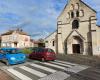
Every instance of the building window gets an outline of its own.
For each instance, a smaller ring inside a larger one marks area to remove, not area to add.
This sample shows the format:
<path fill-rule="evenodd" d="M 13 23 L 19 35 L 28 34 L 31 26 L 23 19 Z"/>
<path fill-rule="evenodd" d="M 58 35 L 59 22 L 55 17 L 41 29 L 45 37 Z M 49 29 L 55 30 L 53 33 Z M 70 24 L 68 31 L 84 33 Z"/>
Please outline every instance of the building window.
<path fill-rule="evenodd" d="M 52 46 L 55 46 L 55 41 L 53 41 L 52 44 Z"/>
<path fill-rule="evenodd" d="M 71 14 L 71 18 L 74 18 L 74 12 L 72 10 Z"/>
<path fill-rule="evenodd" d="M 10 43 L 7 43 L 7 47 L 10 47 Z"/>
<path fill-rule="evenodd" d="M 76 11 L 76 17 L 79 17 L 79 11 Z"/>
<path fill-rule="evenodd" d="M 3 42 L 2 45 L 4 47 L 6 47 L 6 43 Z"/>
<path fill-rule="evenodd" d="M 48 41 L 45 41 L 45 43 L 48 43 Z"/>
<path fill-rule="evenodd" d="M 82 17 L 84 16 L 84 11 L 82 10 L 80 10 L 80 15 L 79 13 L 80 17 Z"/>
<path fill-rule="evenodd" d="M 71 4 L 70 10 L 74 10 L 74 6 L 75 5 Z"/>
<path fill-rule="evenodd" d="M 13 35 L 12 38 L 13 40 L 17 40 L 17 35 Z"/>
<path fill-rule="evenodd" d="M 79 7 L 79 3 L 76 3 L 75 5 L 75 9 L 77 9 L 78 11 Z"/>
<path fill-rule="evenodd" d="M 78 20 L 74 20 L 72 23 L 72 29 L 78 29 L 79 27 L 79 21 Z"/>

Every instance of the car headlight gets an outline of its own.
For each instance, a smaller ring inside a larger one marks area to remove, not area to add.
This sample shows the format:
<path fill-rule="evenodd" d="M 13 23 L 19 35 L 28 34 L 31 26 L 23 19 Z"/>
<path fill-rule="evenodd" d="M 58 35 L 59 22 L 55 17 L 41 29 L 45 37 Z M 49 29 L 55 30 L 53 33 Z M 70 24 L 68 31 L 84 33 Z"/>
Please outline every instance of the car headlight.
<path fill-rule="evenodd" d="M 13 57 L 9 58 L 12 60 L 15 60 L 15 58 Z"/>
<path fill-rule="evenodd" d="M 23 56 L 23 58 L 26 58 L 26 56 Z"/>

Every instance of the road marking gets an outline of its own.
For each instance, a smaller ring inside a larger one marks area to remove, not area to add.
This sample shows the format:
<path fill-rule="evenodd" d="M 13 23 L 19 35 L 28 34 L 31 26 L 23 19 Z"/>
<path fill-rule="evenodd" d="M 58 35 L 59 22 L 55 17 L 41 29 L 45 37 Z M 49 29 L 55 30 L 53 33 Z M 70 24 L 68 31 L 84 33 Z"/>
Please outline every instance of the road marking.
<path fill-rule="evenodd" d="M 88 68 L 88 67 L 76 66 L 73 67 L 66 70 L 72 72 L 77 73 Z"/>
<path fill-rule="evenodd" d="M 66 67 L 59 66 L 54 64 L 48 63 L 41 63 L 44 64 L 51 66 L 62 69 L 64 69 L 65 71 Z"/>
<path fill-rule="evenodd" d="M 22 67 L 18 67 L 26 71 L 35 75 L 39 77 L 44 77 L 48 75 L 41 72 L 35 70 L 25 66 L 20 66 Z"/>
<path fill-rule="evenodd" d="M 59 71 L 57 72 L 56 72 L 43 78 L 39 79 L 40 80 L 64 80 L 68 78 L 69 76 L 70 78 L 70 75 L 60 71 Z"/>
<path fill-rule="evenodd" d="M 69 67 L 73 67 L 73 66 L 66 64 L 54 62 L 50 62 L 52 63 L 64 66 Z"/>
<path fill-rule="evenodd" d="M 46 71 L 48 71 L 52 73 L 56 72 L 56 70 L 49 68 L 42 66 L 35 64 L 31 63 L 33 64 L 28 64 L 34 67 L 42 69 Z"/>
<path fill-rule="evenodd" d="M 30 78 L 17 71 L 13 69 L 8 69 L 8 71 L 14 75 L 22 80 L 34 80 Z"/>
<path fill-rule="evenodd" d="M 55 61 L 63 63 L 74 66 L 78 64 L 71 63 L 66 61 L 56 60 Z"/>

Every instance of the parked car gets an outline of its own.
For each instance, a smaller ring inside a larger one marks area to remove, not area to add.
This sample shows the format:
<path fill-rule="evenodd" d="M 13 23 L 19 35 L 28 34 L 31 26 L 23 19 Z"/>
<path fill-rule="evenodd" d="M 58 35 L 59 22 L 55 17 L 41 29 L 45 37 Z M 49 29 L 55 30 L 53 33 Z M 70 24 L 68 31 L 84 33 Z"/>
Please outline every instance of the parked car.
<path fill-rule="evenodd" d="M 26 55 L 20 52 L 19 51 L 17 48 L 1 48 L 0 51 L 0 60 L 4 61 L 7 65 L 11 65 L 15 64 L 24 63 L 26 60 Z"/>
<path fill-rule="evenodd" d="M 32 49 L 33 51 L 30 55 L 29 53 L 29 58 L 32 59 L 40 60 L 44 61 L 55 60 L 56 58 L 55 53 L 52 49 L 46 48 L 36 48 L 36 47 Z"/>

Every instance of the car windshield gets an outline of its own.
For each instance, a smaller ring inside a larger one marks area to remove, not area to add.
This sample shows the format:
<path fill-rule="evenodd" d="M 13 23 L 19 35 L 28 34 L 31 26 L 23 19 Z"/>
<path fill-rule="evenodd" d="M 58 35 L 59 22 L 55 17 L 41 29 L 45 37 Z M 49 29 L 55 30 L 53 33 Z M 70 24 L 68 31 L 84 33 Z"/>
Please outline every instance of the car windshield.
<path fill-rule="evenodd" d="M 35 48 L 34 47 L 33 52 L 40 52 L 38 53 L 43 52 L 44 52 L 44 49 L 42 48 Z"/>
<path fill-rule="evenodd" d="M 5 52 L 9 53 L 10 54 L 14 54 L 18 53 L 18 51 L 14 49 L 15 50 L 6 50 Z"/>
<path fill-rule="evenodd" d="M 45 49 L 39 48 L 37 52 L 44 52 L 44 50 Z"/>

